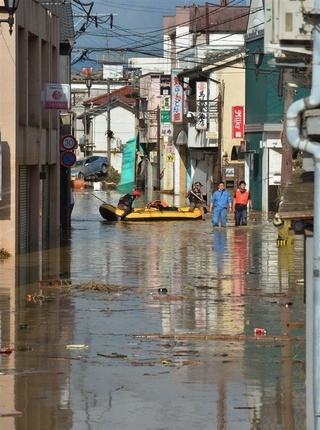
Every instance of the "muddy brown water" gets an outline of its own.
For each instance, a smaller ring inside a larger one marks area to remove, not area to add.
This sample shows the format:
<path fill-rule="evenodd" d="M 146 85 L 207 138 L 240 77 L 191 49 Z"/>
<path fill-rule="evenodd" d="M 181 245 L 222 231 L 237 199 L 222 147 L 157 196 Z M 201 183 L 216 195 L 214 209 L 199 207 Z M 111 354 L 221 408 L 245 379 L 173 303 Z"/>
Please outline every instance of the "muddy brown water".
<path fill-rule="evenodd" d="M 108 223 L 99 216 L 99 198 L 116 203 L 119 196 L 116 192 L 78 190 L 75 194 L 75 205 L 70 239 L 57 248 L 5 260 L 0 265 L 1 347 L 13 348 L 12 354 L 0 354 L 0 413 L 10 415 L 0 418 L 0 428 L 7 430 L 98 430 L 102 429 L 139 430 L 213 430 L 300 430 L 305 428 L 305 306 L 303 302 L 303 238 L 297 237 L 293 246 L 277 248 L 277 233 L 271 223 L 254 214 L 248 227 L 234 228 L 230 215 L 227 229 L 213 229 L 208 214 L 206 222 L 198 221 L 160 223 Z M 54 282 L 59 278 L 73 284 L 108 284 L 128 288 L 111 291 L 71 289 Z M 257 338 L 253 334 L 256 327 L 266 329 L 267 335 Z"/>

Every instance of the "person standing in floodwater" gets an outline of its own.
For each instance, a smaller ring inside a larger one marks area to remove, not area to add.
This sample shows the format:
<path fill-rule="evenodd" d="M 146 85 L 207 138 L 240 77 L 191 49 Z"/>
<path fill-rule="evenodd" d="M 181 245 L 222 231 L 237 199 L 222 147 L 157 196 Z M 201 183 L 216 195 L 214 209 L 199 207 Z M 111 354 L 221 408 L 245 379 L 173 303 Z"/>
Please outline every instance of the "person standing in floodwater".
<path fill-rule="evenodd" d="M 250 195 L 250 191 L 246 189 L 246 185 L 245 181 L 239 181 L 239 187 L 234 194 L 233 207 L 234 212 L 235 226 L 241 226 L 239 225 L 246 226 L 247 224 L 247 208 L 249 203 L 249 210 L 253 209 L 251 196 Z"/>
<path fill-rule="evenodd" d="M 220 182 L 218 186 L 218 190 L 213 193 L 210 205 L 210 214 L 213 210 L 213 215 L 212 219 L 213 227 L 218 227 L 220 221 L 221 227 L 226 227 L 227 217 L 227 211 L 232 212 L 232 199 L 230 194 L 225 188 L 224 182 Z"/>

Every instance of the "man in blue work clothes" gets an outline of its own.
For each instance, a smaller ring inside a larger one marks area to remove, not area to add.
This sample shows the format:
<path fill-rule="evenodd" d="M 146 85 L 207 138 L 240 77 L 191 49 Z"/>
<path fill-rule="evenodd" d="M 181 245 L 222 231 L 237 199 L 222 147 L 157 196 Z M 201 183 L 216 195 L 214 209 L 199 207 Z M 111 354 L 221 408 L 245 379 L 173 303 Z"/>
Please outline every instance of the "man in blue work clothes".
<path fill-rule="evenodd" d="M 226 189 L 225 191 L 225 186 L 223 182 L 219 182 L 218 189 L 213 193 L 210 205 L 210 212 L 211 214 L 213 209 L 213 215 L 212 219 L 213 227 L 219 227 L 219 219 L 222 227 L 226 227 L 227 217 L 227 211 L 229 208 L 229 212 L 232 212 L 232 199 L 230 194 Z"/>

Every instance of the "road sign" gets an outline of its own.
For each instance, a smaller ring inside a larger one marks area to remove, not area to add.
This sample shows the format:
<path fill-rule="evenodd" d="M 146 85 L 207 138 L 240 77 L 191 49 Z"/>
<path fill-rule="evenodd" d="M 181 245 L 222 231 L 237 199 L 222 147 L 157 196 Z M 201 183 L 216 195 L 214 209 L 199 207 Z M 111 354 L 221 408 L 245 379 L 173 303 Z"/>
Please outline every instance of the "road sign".
<path fill-rule="evenodd" d="M 77 142 L 74 136 L 68 134 L 64 136 L 63 136 L 61 140 L 61 145 L 63 149 L 68 150 L 72 150 L 76 148 Z"/>
<path fill-rule="evenodd" d="M 72 167 L 76 162 L 76 158 L 75 154 L 71 151 L 65 151 L 63 152 L 62 152 L 60 157 L 61 163 L 63 166 L 68 167 Z"/>

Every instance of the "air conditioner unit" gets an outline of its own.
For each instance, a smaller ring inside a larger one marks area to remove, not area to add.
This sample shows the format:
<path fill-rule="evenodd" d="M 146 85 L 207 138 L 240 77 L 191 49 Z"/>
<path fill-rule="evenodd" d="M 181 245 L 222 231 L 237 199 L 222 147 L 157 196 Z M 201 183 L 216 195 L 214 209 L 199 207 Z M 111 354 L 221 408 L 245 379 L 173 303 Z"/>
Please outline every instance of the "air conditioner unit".
<path fill-rule="evenodd" d="M 308 21 L 305 14 L 311 12 L 314 8 L 314 0 L 295 0 L 285 1 L 281 0 L 277 2 L 279 7 L 278 16 L 279 31 L 278 35 L 279 41 L 298 42 L 304 43 L 312 40 L 312 32 L 314 27 L 310 21 Z"/>
<path fill-rule="evenodd" d="M 295 54 L 303 53 L 308 55 L 312 54 L 312 48 L 311 43 L 313 38 L 312 34 L 314 26 L 306 15 L 314 11 L 314 0 L 265 0 L 265 21 L 264 44 L 264 52 L 274 52 L 279 58 L 281 55 L 281 51 L 288 52 Z M 282 57 L 285 57 L 284 52 Z"/>

